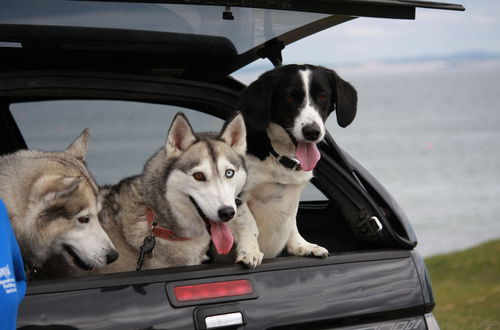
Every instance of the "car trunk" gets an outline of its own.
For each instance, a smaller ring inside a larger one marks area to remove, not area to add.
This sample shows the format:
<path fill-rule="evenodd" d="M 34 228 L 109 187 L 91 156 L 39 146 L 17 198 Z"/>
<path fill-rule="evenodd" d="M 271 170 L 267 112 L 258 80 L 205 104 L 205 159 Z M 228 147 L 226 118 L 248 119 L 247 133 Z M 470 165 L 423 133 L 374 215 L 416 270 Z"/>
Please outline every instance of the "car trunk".
<path fill-rule="evenodd" d="M 207 329 L 207 318 L 213 323 L 244 325 L 245 329 L 350 329 L 362 324 L 389 328 L 426 329 L 424 314 L 432 310 L 434 302 L 422 260 L 413 249 L 418 242 L 405 216 L 391 197 L 375 179 L 328 136 L 320 146 L 322 158 L 315 172 L 314 184 L 326 199 L 301 202 L 298 217 L 299 230 L 306 239 L 330 249 L 332 255 L 323 259 L 289 256 L 267 259 L 256 270 L 249 270 L 240 265 L 225 263 L 91 276 L 73 279 L 33 281 L 29 283 L 27 295 L 20 308 L 18 327 L 37 328 L 66 329 L 132 328 L 143 329 Z M 151 14 L 151 7 L 131 1 L 59 1 L 56 15 L 50 15 L 54 6 L 45 1 L 32 1 L 31 6 L 8 0 L 0 6 L 0 119 L 1 154 L 28 147 L 12 113 L 12 104 L 53 100 L 118 100 L 182 106 L 225 119 L 237 102 L 239 92 L 244 86 L 227 75 L 259 58 L 269 58 L 276 66 L 282 62 L 281 50 L 287 45 L 306 36 L 360 16 L 413 19 L 417 7 L 463 10 L 462 6 L 428 2 L 387 0 L 369 1 L 339 1 L 232 2 L 228 9 L 225 1 L 196 1 L 200 10 L 173 17 L 167 16 L 184 1 L 154 1 L 154 9 L 163 8 L 166 16 L 158 20 L 174 19 L 179 30 L 147 29 L 138 22 L 126 18 L 142 13 Z M 249 23 L 255 36 L 251 42 L 240 43 L 229 34 L 223 35 L 203 34 L 203 25 L 194 32 L 186 17 L 200 18 L 203 14 L 220 17 L 219 24 L 226 25 L 229 15 L 222 12 L 231 12 L 236 19 Z M 291 11 L 310 12 L 282 30 L 275 30 L 282 21 L 279 13 Z M 191 295 L 202 294 L 201 300 L 181 300 L 175 295 L 178 286 L 192 288 Z M 119 24 L 105 20 L 118 12 L 122 14 Z M 277 16 L 260 10 L 277 10 Z M 103 14 L 98 22 L 91 18 Z M 279 17 L 274 26 L 273 17 Z"/>
<path fill-rule="evenodd" d="M 313 182 L 326 199 L 301 202 L 298 217 L 299 230 L 307 240 L 324 246 L 331 251 L 331 256 L 323 259 L 282 255 L 273 259 L 267 259 L 254 271 L 232 262 L 114 274 L 87 276 L 75 279 L 35 280 L 29 283 L 26 297 L 20 308 L 19 326 L 71 326 L 84 329 L 114 328 L 205 329 L 207 317 L 217 316 L 214 322 L 225 322 L 233 317 L 241 318 L 247 329 L 279 328 L 322 329 L 333 327 L 347 327 L 374 322 L 410 322 L 424 326 L 422 314 L 432 309 L 433 299 L 425 298 L 422 292 L 425 271 L 416 266 L 421 259 L 412 249 L 416 244 L 416 240 L 405 218 L 390 197 L 364 169 L 336 145 L 329 134 L 320 147 L 322 158 L 316 169 Z M 77 100 L 119 100 L 188 106 L 201 112 L 224 118 L 232 111 L 239 95 L 236 90 L 206 82 L 196 82 L 169 77 L 152 77 L 126 73 L 84 73 L 77 71 L 34 71 L 0 73 L 1 114 L 4 134 L 8 135 L 12 146 L 25 144 L 11 111 L 14 104 L 60 99 Z M 222 296 L 181 302 L 175 296 L 175 287 L 205 284 L 209 282 L 222 282 Z M 243 279 L 251 284 L 251 292 L 234 295 L 224 286 Z"/>
<path fill-rule="evenodd" d="M 323 156 L 315 170 L 312 182 L 324 197 L 316 200 L 302 202 L 298 216 L 298 224 L 305 237 L 320 243 L 332 251 L 348 251 L 386 247 L 398 247 L 412 249 L 416 244 L 416 238 L 404 214 L 391 197 L 375 179 L 359 164 L 337 145 L 329 134 L 319 146 Z M 28 147 L 13 113 L 13 105 L 29 102 L 37 109 L 37 102 L 47 102 L 51 100 L 71 100 L 83 102 L 89 100 L 134 101 L 132 102 L 173 105 L 191 109 L 224 119 L 231 114 L 238 100 L 238 91 L 216 84 L 205 82 L 198 82 L 168 77 L 149 77 L 144 75 L 101 72 L 64 71 L 45 71 L 15 72 L 0 74 L 0 94 L 3 100 L 1 113 L 3 126 L 2 133 L 10 143 L 6 144 L 4 152 Z M 74 110 L 73 120 L 78 121 L 78 110 Z M 37 127 L 22 126 L 33 131 Z M 84 113 L 79 115 L 82 119 L 89 116 Z M 61 113 L 53 118 L 60 118 Z M 125 173 L 130 176 L 136 173 Z"/>

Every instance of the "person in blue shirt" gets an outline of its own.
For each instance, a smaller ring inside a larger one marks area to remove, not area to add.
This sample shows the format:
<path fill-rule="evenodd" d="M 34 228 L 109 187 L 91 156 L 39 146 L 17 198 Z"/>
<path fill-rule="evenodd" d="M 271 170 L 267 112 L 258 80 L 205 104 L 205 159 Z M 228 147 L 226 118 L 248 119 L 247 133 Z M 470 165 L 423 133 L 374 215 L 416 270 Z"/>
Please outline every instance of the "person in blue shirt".
<path fill-rule="evenodd" d="M 7 210 L 2 200 L 0 200 L 0 323 L 0 328 L 7 330 L 16 329 L 16 323 L 18 307 L 24 297 L 26 289 L 26 278 L 24 270 L 23 261 L 17 241 L 9 220 Z"/>

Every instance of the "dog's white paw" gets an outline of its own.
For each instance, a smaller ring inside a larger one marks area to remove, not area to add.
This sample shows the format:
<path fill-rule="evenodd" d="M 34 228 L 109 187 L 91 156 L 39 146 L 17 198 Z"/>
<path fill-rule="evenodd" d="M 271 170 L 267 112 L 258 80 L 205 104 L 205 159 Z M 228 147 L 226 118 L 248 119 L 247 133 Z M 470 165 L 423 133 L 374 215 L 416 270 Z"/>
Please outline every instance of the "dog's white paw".
<path fill-rule="evenodd" d="M 263 254 L 260 250 L 256 249 L 252 251 L 239 251 L 237 257 L 235 261 L 235 263 L 242 263 L 247 267 L 250 269 L 253 269 L 260 265 L 262 262 L 264 254 Z"/>
<path fill-rule="evenodd" d="M 291 254 L 298 256 L 308 256 L 324 258 L 328 256 L 330 252 L 326 249 L 318 245 L 309 243 L 307 244 L 301 244 L 292 248 L 289 248 L 288 251 Z"/>

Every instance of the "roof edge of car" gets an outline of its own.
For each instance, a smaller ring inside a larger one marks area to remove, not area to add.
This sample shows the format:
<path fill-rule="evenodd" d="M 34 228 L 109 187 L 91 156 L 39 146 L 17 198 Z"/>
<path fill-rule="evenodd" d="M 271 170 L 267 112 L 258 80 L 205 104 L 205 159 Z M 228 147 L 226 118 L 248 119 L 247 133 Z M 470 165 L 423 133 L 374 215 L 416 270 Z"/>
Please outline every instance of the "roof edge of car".
<path fill-rule="evenodd" d="M 242 7 L 281 10 L 309 12 L 329 14 L 372 17 L 386 18 L 415 19 L 415 8 L 422 8 L 461 11 L 465 10 L 464 6 L 459 4 L 429 1 L 395 0 L 287 0 L 277 1 L 245 0 L 197 0 L 196 2 L 179 0 L 175 1 L 161 0 L 88 0 L 94 2 L 111 2 L 134 3 L 174 4 L 185 5 L 199 5 L 222 6 L 227 8 L 234 7 Z"/>

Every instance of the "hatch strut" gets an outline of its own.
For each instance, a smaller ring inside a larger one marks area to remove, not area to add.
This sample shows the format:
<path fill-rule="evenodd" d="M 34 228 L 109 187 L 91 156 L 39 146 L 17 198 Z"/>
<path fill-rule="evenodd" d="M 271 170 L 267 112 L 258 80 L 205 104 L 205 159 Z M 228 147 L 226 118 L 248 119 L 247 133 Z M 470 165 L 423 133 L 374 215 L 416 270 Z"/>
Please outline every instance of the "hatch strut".
<path fill-rule="evenodd" d="M 268 41 L 264 44 L 264 47 L 258 50 L 257 54 L 262 58 L 268 58 L 275 67 L 281 67 L 283 62 L 282 55 L 281 51 L 285 48 L 284 43 L 275 38 Z"/>

